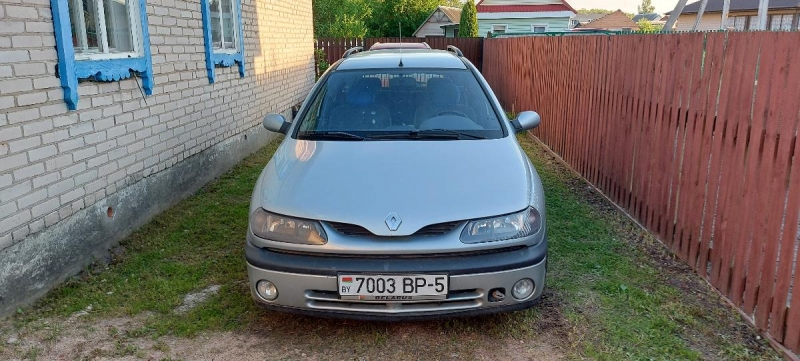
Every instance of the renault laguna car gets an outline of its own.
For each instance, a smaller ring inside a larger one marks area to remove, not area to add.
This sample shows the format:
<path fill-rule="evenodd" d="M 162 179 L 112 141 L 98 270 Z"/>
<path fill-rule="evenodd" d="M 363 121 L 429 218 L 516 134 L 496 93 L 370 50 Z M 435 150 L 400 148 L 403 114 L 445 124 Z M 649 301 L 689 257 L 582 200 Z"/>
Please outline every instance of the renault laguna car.
<path fill-rule="evenodd" d="M 318 80 L 292 123 L 279 114 L 265 116 L 264 127 L 287 135 L 257 180 L 251 202 L 245 253 L 252 296 L 259 305 L 272 310 L 367 319 L 400 319 L 471 315 L 522 309 L 533 306 L 543 293 L 547 264 L 547 240 L 544 196 L 540 178 L 513 134 L 539 125 L 539 115 L 528 111 L 509 121 L 484 78 L 457 48 L 450 51 L 426 50 L 386 50 L 349 53 Z"/>

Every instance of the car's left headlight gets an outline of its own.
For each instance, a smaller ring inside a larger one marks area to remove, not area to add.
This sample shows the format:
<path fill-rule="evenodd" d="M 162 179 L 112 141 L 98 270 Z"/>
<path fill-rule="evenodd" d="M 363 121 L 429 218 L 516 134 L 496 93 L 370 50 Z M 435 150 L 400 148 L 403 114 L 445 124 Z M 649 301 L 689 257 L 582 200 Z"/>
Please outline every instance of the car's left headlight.
<path fill-rule="evenodd" d="M 463 230 L 460 238 L 463 243 L 471 244 L 505 240 L 525 237 L 537 233 L 542 225 L 542 221 L 540 213 L 534 207 L 530 207 L 518 213 L 470 221 Z"/>
<path fill-rule="evenodd" d="M 250 215 L 250 226 L 253 233 L 258 237 L 274 241 L 298 244 L 321 245 L 327 243 L 327 237 L 324 230 L 319 222 L 274 214 L 266 211 L 261 208 L 259 208 Z"/>

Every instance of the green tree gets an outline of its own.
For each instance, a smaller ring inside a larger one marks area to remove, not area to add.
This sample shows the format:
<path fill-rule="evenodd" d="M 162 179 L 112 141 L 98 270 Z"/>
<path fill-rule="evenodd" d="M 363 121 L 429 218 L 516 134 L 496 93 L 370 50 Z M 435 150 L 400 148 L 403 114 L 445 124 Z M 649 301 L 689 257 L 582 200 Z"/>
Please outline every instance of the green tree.
<path fill-rule="evenodd" d="M 363 37 L 368 33 L 367 23 L 372 13 L 372 8 L 369 0 L 313 0 L 313 9 L 314 31 L 316 37 Z"/>
<path fill-rule="evenodd" d="M 642 0 L 641 6 L 640 4 L 637 9 L 639 14 L 643 14 L 652 13 L 655 11 L 655 6 L 652 5 L 652 1 L 650 0 Z"/>
<path fill-rule="evenodd" d="M 473 0 L 468 0 L 463 6 L 460 19 L 459 28 L 459 37 L 479 37 L 478 30 L 477 11 L 476 6 Z"/>
<path fill-rule="evenodd" d="M 367 23 L 368 31 L 368 36 L 381 37 L 395 37 L 399 35 L 399 30 L 398 23 L 402 28 L 402 35 L 409 38 L 413 33 L 431 14 L 439 5 L 451 6 L 455 5 L 460 8 L 460 0 L 365 0 L 372 6 L 372 13 L 370 19 Z"/>
<path fill-rule="evenodd" d="M 577 11 L 578 14 L 599 14 L 604 15 L 609 14 L 613 12 L 612 10 L 601 9 L 597 8 L 589 9 L 582 8 Z"/>
<path fill-rule="evenodd" d="M 638 22 L 639 30 L 645 32 L 658 32 L 662 30 L 663 26 L 661 25 L 657 25 L 652 23 L 646 19 L 643 18 Z"/>

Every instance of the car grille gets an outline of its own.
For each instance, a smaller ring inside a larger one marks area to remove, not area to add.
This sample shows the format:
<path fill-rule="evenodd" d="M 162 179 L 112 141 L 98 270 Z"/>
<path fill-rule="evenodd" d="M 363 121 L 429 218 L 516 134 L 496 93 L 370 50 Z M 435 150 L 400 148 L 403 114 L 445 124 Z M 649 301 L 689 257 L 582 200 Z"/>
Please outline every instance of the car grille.
<path fill-rule="evenodd" d="M 448 233 L 461 223 L 460 221 L 454 221 L 452 222 L 447 222 L 429 225 L 422 228 L 413 234 L 415 235 L 430 236 L 440 235 Z"/>
<path fill-rule="evenodd" d="M 460 224 L 463 222 L 459 221 L 452 221 L 450 222 L 446 222 L 425 226 L 413 234 L 417 236 L 433 236 L 442 235 L 450 232 Z M 374 234 L 365 228 L 361 226 L 353 224 L 334 222 L 326 222 L 338 232 L 350 236 L 372 236 Z"/>
<path fill-rule="evenodd" d="M 466 257 L 518 251 L 525 249 L 528 246 L 520 245 L 509 247 L 459 252 L 437 253 L 425 253 L 403 254 L 363 254 L 341 253 L 328 253 L 306 252 L 295 251 L 273 248 L 267 248 L 269 251 L 282 254 L 329 258 L 333 257 L 340 258 L 386 259 L 416 259 L 431 258 L 454 257 Z"/>
<path fill-rule="evenodd" d="M 369 236 L 374 234 L 365 228 L 357 225 L 345 223 L 331 222 L 327 222 L 330 226 L 340 233 L 350 236 Z"/>
<path fill-rule="evenodd" d="M 306 290 L 305 295 L 306 303 L 309 308 L 333 311 L 356 311 L 395 314 L 402 313 L 442 311 L 456 311 L 481 307 L 484 296 L 483 292 L 476 289 L 469 290 L 451 290 L 446 299 L 438 300 L 422 300 L 406 302 L 357 301 L 339 299 L 337 292 L 314 290 Z"/>

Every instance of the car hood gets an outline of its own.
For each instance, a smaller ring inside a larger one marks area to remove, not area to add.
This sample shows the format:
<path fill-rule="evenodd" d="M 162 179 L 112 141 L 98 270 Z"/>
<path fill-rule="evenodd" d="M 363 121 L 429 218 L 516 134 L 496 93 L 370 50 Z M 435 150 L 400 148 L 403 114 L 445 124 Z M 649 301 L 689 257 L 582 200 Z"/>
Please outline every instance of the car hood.
<path fill-rule="evenodd" d="M 275 213 L 303 218 L 360 225 L 378 236 L 409 236 L 426 225 L 500 215 L 522 210 L 530 204 L 532 183 L 528 160 L 512 137 L 492 140 L 420 141 L 309 141 L 286 138 L 264 171 L 260 185 L 260 204 L 262 208 Z M 394 212 L 402 220 L 397 231 L 390 231 L 386 223 L 387 217 Z"/>

